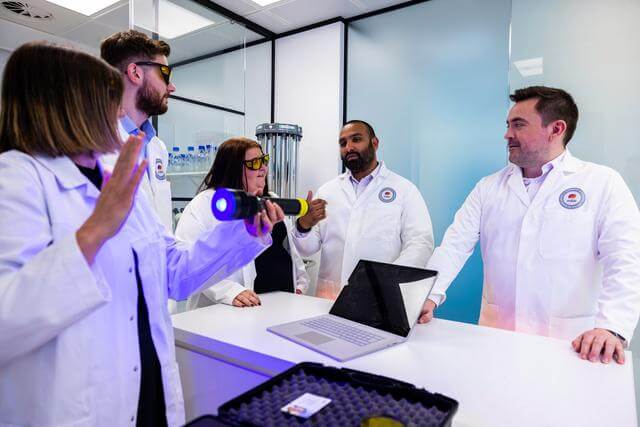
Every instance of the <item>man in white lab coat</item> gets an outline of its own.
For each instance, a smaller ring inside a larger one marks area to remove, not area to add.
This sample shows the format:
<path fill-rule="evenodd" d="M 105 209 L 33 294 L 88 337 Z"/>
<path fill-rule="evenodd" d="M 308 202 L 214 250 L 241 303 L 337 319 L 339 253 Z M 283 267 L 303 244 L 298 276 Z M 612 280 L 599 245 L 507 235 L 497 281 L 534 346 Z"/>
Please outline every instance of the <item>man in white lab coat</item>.
<path fill-rule="evenodd" d="M 484 269 L 484 282 L 479 324 L 566 339 L 573 339 L 572 346 L 585 359 L 607 363 L 613 358 L 619 363 L 624 363 L 624 348 L 633 334 L 640 311 L 640 214 L 631 192 L 617 172 L 607 167 L 583 161 L 573 157 L 566 147 L 574 132 L 578 121 L 578 109 L 572 97 L 563 90 L 539 86 L 517 90 L 510 98 L 515 104 L 508 114 L 506 135 L 510 164 L 496 173 L 482 179 L 468 196 L 427 266 L 439 272 L 433 291 L 424 306 L 420 322 L 431 320 L 434 308 L 445 301 L 445 292 L 473 251 L 476 241 L 480 240 Z"/>
<path fill-rule="evenodd" d="M 173 221 L 170 183 L 167 179 L 168 153 L 166 146 L 157 136 L 150 117 L 166 113 L 168 109 L 168 96 L 176 90 L 174 83 L 170 83 L 171 71 L 167 58 L 170 53 L 170 46 L 163 41 L 150 39 L 146 34 L 133 30 L 128 30 L 111 35 L 101 43 L 101 57 L 108 63 L 123 72 L 124 90 L 122 105 L 123 115 L 119 121 L 119 130 L 121 138 L 125 141 L 131 135 L 141 135 L 145 144 L 141 156 L 147 160 L 147 170 L 140 184 L 140 188 L 149 200 L 160 220 L 169 233 L 173 233 Z M 118 154 L 104 155 L 102 161 L 105 169 L 114 168 Z M 169 298 L 168 303 L 171 314 L 177 312 L 177 303 Z"/>
<path fill-rule="evenodd" d="M 163 41 L 153 40 L 143 33 L 133 30 L 129 30 L 114 34 L 101 42 L 101 58 L 123 73 L 124 89 L 122 108 L 124 113 L 119 122 L 119 129 L 122 139 L 126 140 L 130 135 L 144 134 L 143 138 L 144 146 L 143 155 L 148 161 L 147 173 L 143 177 L 140 187 L 150 201 L 161 221 L 170 233 L 173 228 L 170 184 L 167 179 L 168 153 L 165 144 L 157 137 L 150 118 L 167 112 L 169 95 L 177 89 L 170 81 L 171 73 L 167 58 L 170 53 L 170 46 Z M 104 157 L 103 164 L 114 165 L 118 155 Z"/>
<path fill-rule="evenodd" d="M 434 248 L 432 225 L 427 207 L 419 190 L 408 180 L 391 171 L 377 159 L 378 140 L 372 127 L 364 121 L 354 120 L 344 124 L 339 137 L 340 154 L 347 171 L 320 187 L 315 200 L 310 202 L 310 213 L 298 219 L 293 241 L 300 252 L 305 257 L 321 251 L 321 255 L 316 292 L 317 296 L 335 299 L 359 260 L 364 259 L 424 268 Z"/>

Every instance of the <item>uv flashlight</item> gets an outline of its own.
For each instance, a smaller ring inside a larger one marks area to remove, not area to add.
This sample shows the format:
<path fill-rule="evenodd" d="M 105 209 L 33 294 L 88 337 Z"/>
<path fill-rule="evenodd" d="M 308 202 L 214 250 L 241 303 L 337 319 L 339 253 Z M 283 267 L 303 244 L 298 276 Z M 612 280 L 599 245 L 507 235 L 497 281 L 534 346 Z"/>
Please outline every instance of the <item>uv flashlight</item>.
<path fill-rule="evenodd" d="M 268 200 L 279 205 L 287 216 L 304 216 L 308 211 L 308 204 L 306 200 L 301 198 L 291 199 L 264 197 L 253 196 L 243 191 L 221 188 L 216 190 L 212 200 L 211 207 L 214 217 L 220 221 L 226 221 L 251 218 L 257 213 L 264 208 L 264 203 Z"/>

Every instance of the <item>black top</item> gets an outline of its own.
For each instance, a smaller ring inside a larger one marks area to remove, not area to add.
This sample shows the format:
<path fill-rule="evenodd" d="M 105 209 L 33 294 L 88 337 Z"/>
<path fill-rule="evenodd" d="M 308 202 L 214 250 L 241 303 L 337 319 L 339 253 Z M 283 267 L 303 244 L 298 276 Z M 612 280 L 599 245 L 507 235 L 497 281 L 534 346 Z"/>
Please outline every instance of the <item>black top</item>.
<path fill-rule="evenodd" d="M 133 251 L 138 294 L 137 303 L 137 316 L 138 338 L 140 357 L 140 370 L 141 380 L 136 422 L 136 426 L 167 426 L 166 413 L 162 378 L 160 365 L 156 350 L 152 340 L 148 311 L 138 267 L 138 255 Z M 102 186 L 102 175 L 98 167 L 92 169 L 76 165 L 81 172 L 100 190 Z"/>
<path fill-rule="evenodd" d="M 140 351 L 140 363 L 141 383 L 136 426 L 167 426 L 166 413 L 161 372 L 159 360 L 152 339 L 147 307 L 145 299 L 138 267 L 138 258 L 136 252 L 133 251 L 135 266 L 135 270 L 138 292 L 137 312 L 138 326 L 138 339 Z"/>
<path fill-rule="evenodd" d="M 294 283 L 292 275 L 293 267 L 292 258 L 283 245 L 287 238 L 287 229 L 283 222 L 279 222 L 273 227 L 272 234 L 272 245 L 259 256 L 255 259 L 256 275 L 254 283 L 254 290 L 257 294 L 274 291 L 279 291 L 294 292 Z"/>
<path fill-rule="evenodd" d="M 91 181 L 98 190 L 101 190 L 103 179 L 100 169 L 96 166 L 95 168 L 89 168 L 76 164 L 77 168 Z"/>

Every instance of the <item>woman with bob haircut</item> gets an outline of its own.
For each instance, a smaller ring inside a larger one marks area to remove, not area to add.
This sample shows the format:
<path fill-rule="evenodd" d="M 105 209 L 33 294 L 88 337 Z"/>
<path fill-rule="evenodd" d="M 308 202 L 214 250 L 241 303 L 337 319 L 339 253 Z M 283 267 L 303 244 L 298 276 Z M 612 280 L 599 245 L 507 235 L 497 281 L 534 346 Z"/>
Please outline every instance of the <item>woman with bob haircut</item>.
<path fill-rule="evenodd" d="M 302 260 L 290 238 L 290 221 L 275 224 L 272 234 L 273 244 L 251 263 L 236 271 L 226 279 L 219 282 L 212 280 L 208 281 L 208 288 L 189 297 L 186 309 L 193 309 L 217 303 L 222 303 L 242 307 L 258 306 L 261 302 L 257 294 L 273 291 L 304 293 L 308 288 L 309 279 Z M 228 140 L 220 145 L 212 166 L 199 189 L 199 193 L 186 207 L 176 228 L 176 238 L 188 242 L 195 240 L 199 234 L 224 224 L 211 215 L 211 202 L 217 188 L 227 188 L 244 191 L 258 196 L 269 195 L 275 198 L 274 194 L 269 193 L 267 184 L 268 156 L 264 154 L 258 142 L 245 137 L 236 137 Z"/>
<path fill-rule="evenodd" d="M 123 144 L 119 138 L 116 125 L 123 89 L 120 73 L 101 60 L 81 52 L 40 42 L 23 45 L 11 55 L 4 70 L 0 115 L 0 425 L 76 426 L 183 425 L 184 411 L 167 298 L 183 299 L 213 278 L 219 280 L 250 261 L 270 244 L 271 225 L 283 219 L 283 212 L 271 203 L 250 222 L 234 222 L 203 234 L 190 246 L 168 236 L 144 194 L 136 192 L 147 162 L 138 163 L 142 146 L 140 137 L 131 137 Z M 120 149 L 120 157 L 110 176 L 102 172 L 99 156 Z"/>

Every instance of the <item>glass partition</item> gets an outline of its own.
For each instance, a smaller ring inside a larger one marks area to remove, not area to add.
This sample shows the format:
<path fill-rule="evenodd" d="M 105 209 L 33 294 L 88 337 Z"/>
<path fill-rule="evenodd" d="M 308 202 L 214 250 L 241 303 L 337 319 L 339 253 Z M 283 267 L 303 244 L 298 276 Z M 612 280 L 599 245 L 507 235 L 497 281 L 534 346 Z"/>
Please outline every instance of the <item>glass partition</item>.
<path fill-rule="evenodd" d="M 130 6 L 130 26 L 169 43 L 171 47 L 169 62 L 173 67 L 172 81 L 177 88 L 170 98 L 168 112 L 156 118 L 158 136 L 162 139 L 170 153 L 170 163 L 168 173 L 174 200 L 174 213 L 178 216 L 185 205 L 195 194 L 206 173 L 210 168 L 218 146 L 227 139 L 234 136 L 254 136 L 256 122 L 268 121 L 270 117 L 270 43 L 263 43 L 247 49 L 247 43 L 262 39 L 261 35 L 256 33 L 199 3 L 189 0 L 133 0 Z M 251 96 L 248 96 L 247 87 L 251 87 Z"/>
<path fill-rule="evenodd" d="M 494 0 L 479 2 L 472 0 L 434 0 L 391 12 L 349 23 L 348 41 L 347 119 L 361 119 L 370 122 L 380 139 L 379 157 L 392 170 L 417 184 L 431 213 L 437 245 L 456 212 L 478 179 L 503 167 L 506 161 L 505 143 L 502 138 L 508 103 L 508 61 L 510 0 Z M 478 317 L 482 284 L 482 263 L 477 250 L 449 290 L 449 301 L 438 310 L 438 316 L 475 323 Z"/>
<path fill-rule="evenodd" d="M 580 110 L 580 116 L 576 132 L 568 147 L 576 157 L 609 166 L 620 172 L 636 199 L 636 203 L 640 202 L 640 145 L 634 124 L 640 120 L 640 78 L 637 71 L 640 67 L 640 5 L 639 1 L 619 0 L 600 1 L 596 0 L 565 0 L 561 2 L 550 0 L 513 0 L 512 27 L 512 53 L 509 82 L 512 90 L 534 84 L 542 84 L 564 88 L 573 95 Z M 640 384 L 640 328 L 636 328 L 636 333 L 631 341 L 636 387 Z M 640 395 L 636 389 L 637 405 Z"/>

